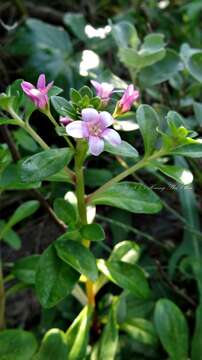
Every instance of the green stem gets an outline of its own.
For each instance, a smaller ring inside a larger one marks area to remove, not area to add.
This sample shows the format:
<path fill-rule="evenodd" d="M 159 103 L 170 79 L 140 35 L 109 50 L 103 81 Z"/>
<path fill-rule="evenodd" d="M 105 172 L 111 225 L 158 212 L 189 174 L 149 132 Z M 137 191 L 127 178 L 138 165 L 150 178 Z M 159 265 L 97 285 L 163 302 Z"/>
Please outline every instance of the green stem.
<path fill-rule="evenodd" d="M 55 127 L 55 129 L 58 125 L 58 124 L 52 115 L 49 109 L 48 111 L 44 111 L 44 113 L 49 119 Z M 63 136 L 63 137 L 68 144 L 73 150 L 74 148 L 74 146 L 73 145 L 68 137 L 69 136 Z"/>
<path fill-rule="evenodd" d="M 23 128 L 41 147 L 42 149 L 46 150 L 50 148 L 44 141 L 35 131 L 29 124 L 29 122 L 24 122 L 15 111 L 11 108 L 9 108 L 8 111 L 11 114 L 14 119 L 18 120 L 19 126 Z M 75 175 L 73 171 L 72 171 L 67 167 L 65 167 L 65 169 L 73 184 L 74 182 Z"/>
<path fill-rule="evenodd" d="M 4 286 L 3 275 L 1 261 L 0 259 L 0 329 L 4 329 L 5 327 L 5 293 Z"/>
<path fill-rule="evenodd" d="M 89 203 L 99 194 L 100 194 L 105 191 L 116 183 L 122 180 L 133 173 L 149 164 L 149 162 L 162 156 L 166 155 L 166 153 L 162 150 L 158 150 L 160 151 L 157 151 L 152 155 L 148 157 L 146 157 L 141 160 L 140 161 L 119 174 L 107 182 L 102 186 L 87 197 L 87 203 Z"/>
<path fill-rule="evenodd" d="M 87 224 L 87 215 L 85 199 L 84 175 L 83 172 L 83 164 L 87 150 L 86 143 L 83 141 L 78 140 L 76 150 L 75 159 L 75 163 L 76 185 L 76 193 L 78 206 L 78 210 L 81 224 L 83 225 Z M 86 281 L 86 292 L 88 300 L 88 303 L 94 307 L 95 305 L 95 300 L 94 285 L 92 281 L 88 279 Z M 83 239 L 83 245 L 87 247 L 91 246 L 90 245 L 90 241 L 86 239 Z"/>

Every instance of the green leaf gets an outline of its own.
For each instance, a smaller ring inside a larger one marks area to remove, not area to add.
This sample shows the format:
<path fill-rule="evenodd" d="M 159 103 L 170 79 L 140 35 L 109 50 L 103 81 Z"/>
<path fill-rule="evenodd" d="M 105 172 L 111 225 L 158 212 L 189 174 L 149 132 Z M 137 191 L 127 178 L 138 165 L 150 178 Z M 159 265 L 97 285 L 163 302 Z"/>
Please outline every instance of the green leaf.
<path fill-rule="evenodd" d="M 109 260 L 112 261 L 121 261 L 133 264 L 135 264 L 138 260 L 140 256 L 140 248 L 135 242 L 126 240 L 127 241 L 123 241 L 115 245 L 110 256 Z"/>
<path fill-rule="evenodd" d="M 80 313 L 69 328 L 66 333 L 66 340 L 67 346 L 69 350 L 68 356 L 68 360 L 81 360 L 85 359 L 87 348 L 89 336 L 89 331 L 91 323 L 92 315 L 92 309 L 90 306 L 86 306 Z"/>
<path fill-rule="evenodd" d="M 98 351 L 98 355 L 97 360 L 101 360 L 106 359 L 111 360 L 115 359 L 115 357 L 118 345 L 118 330 L 116 316 L 116 306 L 113 304 L 110 310 L 109 315 L 107 321 L 107 323 L 104 328 L 102 334 L 99 344 Z"/>
<path fill-rule="evenodd" d="M 19 236 L 15 231 L 10 228 L 10 229 L 5 232 L 2 238 L 2 240 L 8 244 L 11 247 L 15 250 L 19 250 L 21 247 L 21 240 Z M 6 224 L 4 220 L 0 220 L 0 234 L 5 225 Z"/>
<path fill-rule="evenodd" d="M 187 66 L 190 73 L 197 81 L 202 82 L 202 51 L 198 51 L 198 52 L 193 53 L 189 58 L 187 62 Z"/>
<path fill-rule="evenodd" d="M 133 158 L 137 158 L 139 155 L 136 149 L 131 145 L 125 141 L 122 141 L 120 145 L 118 146 L 113 146 L 111 145 L 107 142 L 105 142 L 105 145 L 104 150 L 112 154 L 121 156 L 126 157 Z"/>
<path fill-rule="evenodd" d="M 197 142 L 185 145 L 179 146 L 173 151 L 172 150 L 172 154 L 179 155 L 187 157 L 195 158 L 199 158 L 202 157 L 202 143 Z"/>
<path fill-rule="evenodd" d="M 82 96 L 80 94 L 76 89 L 72 88 L 70 90 L 70 98 L 73 103 L 78 104 L 78 102 L 82 100 Z"/>
<path fill-rule="evenodd" d="M 53 245 L 50 245 L 43 253 L 40 258 L 36 274 L 36 291 L 40 302 L 43 307 L 49 308 L 55 305 L 71 292 L 79 277 L 79 274 L 75 272 L 72 268 L 62 261 L 58 256 Z"/>
<path fill-rule="evenodd" d="M 23 129 L 19 129 L 14 132 L 13 133 L 15 139 L 17 144 L 19 145 L 26 150 L 30 152 L 37 152 L 38 148 L 38 146 L 32 137 Z"/>
<path fill-rule="evenodd" d="M 202 336 L 201 338 L 202 330 L 202 304 L 200 304 L 197 309 L 196 312 L 196 320 L 194 334 L 192 339 L 191 350 L 191 359 L 194 360 L 202 360 Z"/>
<path fill-rule="evenodd" d="M 86 275 L 88 277 L 93 281 L 97 281 L 96 280 L 98 276 L 98 271 L 96 263 L 96 260 L 94 256 L 90 250 L 80 243 L 76 241 L 60 239 L 60 238 L 55 242 L 55 246 L 57 251 L 58 256 L 65 262 L 82 274 Z"/>
<path fill-rule="evenodd" d="M 35 182 L 23 183 L 21 179 L 21 163 L 14 164 L 12 163 L 7 166 L 4 170 L 0 176 L 0 188 L 4 189 L 13 190 L 30 189 L 38 188 L 42 185 L 41 184 L 40 182 Z"/>
<path fill-rule="evenodd" d="M 59 115 L 64 116 L 68 116 L 72 118 L 72 119 L 76 118 L 75 115 L 76 117 L 75 111 L 71 104 L 67 100 L 62 97 L 56 96 L 52 96 L 51 98 L 51 102 L 54 108 Z"/>
<path fill-rule="evenodd" d="M 28 201 L 19 206 L 2 228 L 0 232 L 0 239 L 5 237 L 12 227 L 18 223 L 31 215 L 36 212 L 36 211 L 39 207 L 39 202 L 35 200 L 31 200 L 29 201 Z"/>
<path fill-rule="evenodd" d="M 62 198 L 56 198 L 54 201 L 53 208 L 56 214 L 65 224 L 69 225 L 73 225 L 76 223 L 77 219 L 77 215 L 75 209 L 72 204 L 68 202 Z"/>
<path fill-rule="evenodd" d="M 150 321 L 140 318 L 133 318 L 120 325 L 120 329 L 127 333 L 135 342 L 135 343 L 139 343 L 144 345 L 147 347 L 152 347 L 156 348 L 158 345 L 158 339 L 157 334 L 153 325 Z"/>
<path fill-rule="evenodd" d="M 50 329 L 45 335 L 42 341 L 39 351 L 35 356 L 33 360 L 65 360 L 67 359 L 68 349 L 66 342 L 66 337 L 65 333 L 61 330 L 54 328 L 55 329 Z"/>
<path fill-rule="evenodd" d="M 103 228 L 101 225 L 94 223 L 93 224 L 89 224 L 82 226 L 80 230 L 82 238 L 85 239 L 92 241 L 101 241 L 105 239 L 105 233 Z"/>
<path fill-rule="evenodd" d="M 157 114 L 153 109 L 153 108 L 148 105 L 140 105 L 138 108 L 136 115 L 137 120 L 144 143 L 145 153 L 147 155 L 151 154 L 155 149 L 155 146 L 159 135 L 156 129 L 158 128 L 159 124 L 159 119 Z"/>
<path fill-rule="evenodd" d="M 19 121 L 14 119 L 4 118 L 0 118 L 0 125 L 15 125 L 19 126 Z"/>
<path fill-rule="evenodd" d="M 86 22 L 85 18 L 83 14 L 79 13 L 78 13 L 69 12 L 64 15 L 64 20 L 63 18 L 64 24 L 68 26 L 75 36 L 81 40 L 86 41 L 87 39 L 87 35 L 86 37 L 85 30 Z"/>
<path fill-rule="evenodd" d="M 108 205 L 126 210 L 135 213 L 143 213 L 150 214 L 159 212 L 161 210 L 162 206 L 161 202 L 158 196 L 150 189 L 142 184 L 138 183 L 126 182 L 123 182 L 112 185 L 109 189 L 95 195 L 91 200 L 92 204 Z"/>
<path fill-rule="evenodd" d="M 31 332 L 29 332 L 22 330 L 18 329 L 14 330 L 13 329 L 11 330 L 4 330 L 0 332 L 0 359 L 3 360 L 31 360 L 37 348 L 37 343 L 34 336 L 33 336 Z"/>
<path fill-rule="evenodd" d="M 138 36 L 137 32 L 135 28 L 130 22 L 126 21 L 121 21 L 111 26 L 112 30 L 112 36 L 113 36 L 118 47 L 132 47 L 136 50 L 140 41 L 138 37 Z"/>
<path fill-rule="evenodd" d="M 140 82 L 146 87 L 153 86 L 161 83 L 168 80 L 178 73 L 181 69 L 181 64 L 179 55 L 174 51 L 170 49 L 167 49 L 164 58 L 152 65 L 145 68 L 141 70 L 140 75 Z"/>
<path fill-rule="evenodd" d="M 12 270 L 12 273 L 17 279 L 26 284 L 35 284 L 35 280 L 36 270 L 39 262 L 40 256 L 38 255 L 32 255 L 20 259 L 16 261 Z"/>
<path fill-rule="evenodd" d="M 186 320 L 182 312 L 174 303 L 167 299 L 160 299 L 157 303 L 155 308 L 154 319 L 156 329 L 161 342 L 164 348 L 169 355 L 172 360 L 184 360 L 188 358 L 188 328 Z"/>
<path fill-rule="evenodd" d="M 93 98 L 93 93 L 92 91 L 88 86 L 84 85 L 79 91 L 80 94 L 83 98 L 87 96 L 89 99 Z"/>
<path fill-rule="evenodd" d="M 142 299 L 146 299 L 150 297 L 150 290 L 147 281 L 143 272 L 137 265 L 128 263 L 121 261 L 110 261 L 106 262 L 103 260 L 98 261 L 98 267 L 101 272 L 110 280 L 119 286 L 129 291 L 138 297 Z"/>
<path fill-rule="evenodd" d="M 202 127 L 202 103 L 196 102 L 195 101 L 193 105 L 195 116 L 199 126 Z"/>
<path fill-rule="evenodd" d="M 184 185 L 186 185 L 192 183 L 193 179 L 193 175 L 190 170 L 174 165 L 169 165 L 159 164 L 155 163 L 155 165 L 162 173 L 171 178 Z"/>
<path fill-rule="evenodd" d="M 90 187 L 97 187 L 102 185 L 106 182 L 112 178 L 112 172 L 106 169 L 99 169 L 95 168 L 93 169 L 85 169 L 85 174 L 84 172 L 85 178 L 85 184 Z"/>
<path fill-rule="evenodd" d="M 61 148 L 57 149 L 50 149 L 42 151 L 28 158 L 22 163 L 21 168 L 21 178 L 23 182 L 29 182 L 40 181 L 45 179 L 49 176 L 55 174 L 64 168 L 70 161 L 73 155 L 73 150 L 69 148 Z"/>

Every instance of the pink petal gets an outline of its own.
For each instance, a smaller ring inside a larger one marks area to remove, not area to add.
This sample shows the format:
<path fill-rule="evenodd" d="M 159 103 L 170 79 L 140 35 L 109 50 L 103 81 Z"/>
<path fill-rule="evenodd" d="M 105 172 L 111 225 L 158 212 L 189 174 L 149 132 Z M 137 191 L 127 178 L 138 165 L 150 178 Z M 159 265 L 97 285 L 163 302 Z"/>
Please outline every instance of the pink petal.
<path fill-rule="evenodd" d="M 85 133 L 86 128 L 82 121 L 74 121 L 72 122 L 66 126 L 66 130 L 67 134 L 75 138 L 83 138 Z"/>
<path fill-rule="evenodd" d="M 40 75 L 37 82 L 37 88 L 40 89 L 44 89 L 46 85 L 46 81 L 45 74 L 40 74 Z"/>
<path fill-rule="evenodd" d="M 103 138 L 107 141 L 113 146 L 117 146 L 121 144 L 121 139 L 119 133 L 112 129 L 107 129 L 105 130 L 104 130 L 102 134 L 102 138 Z"/>
<path fill-rule="evenodd" d="M 36 98 L 36 100 L 38 104 L 37 106 L 41 109 L 45 108 L 48 103 L 48 96 L 46 95 L 40 95 L 40 96 Z"/>
<path fill-rule="evenodd" d="M 98 112 L 94 109 L 90 108 L 86 108 L 82 110 L 82 120 L 87 121 L 87 122 L 90 121 L 97 121 L 99 120 L 99 116 Z"/>
<path fill-rule="evenodd" d="M 53 85 L 54 83 L 54 81 L 51 82 L 46 86 L 44 90 L 45 90 L 46 93 L 48 93 L 48 92 Z"/>
<path fill-rule="evenodd" d="M 72 119 L 68 117 L 64 117 L 60 116 L 59 121 L 62 125 L 66 126 L 67 125 L 73 121 Z"/>
<path fill-rule="evenodd" d="M 106 111 L 102 111 L 101 113 L 100 111 L 100 124 L 102 128 L 103 129 L 104 129 L 112 125 L 114 120 L 113 119 L 110 113 Z"/>
<path fill-rule="evenodd" d="M 90 81 L 92 85 L 93 85 L 97 92 L 98 91 L 99 91 L 101 87 L 101 84 L 98 82 L 94 80 L 92 80 Z"/>
<path fill-rule="evenodd" d="M 104 149 L 104 143 L 103 139 L 100 138 L 96 136 L 90 136 L 89 139 L 89 151 L 91 154 L 96 156 L 100 154 Z"/>
<path fill-rule="evenodd" d="M 21 83 L 22 90 L 28 95 L 30 95 L 30 90 L 34 88 L 35 88 L 31 83 L 24 81 Z"/>

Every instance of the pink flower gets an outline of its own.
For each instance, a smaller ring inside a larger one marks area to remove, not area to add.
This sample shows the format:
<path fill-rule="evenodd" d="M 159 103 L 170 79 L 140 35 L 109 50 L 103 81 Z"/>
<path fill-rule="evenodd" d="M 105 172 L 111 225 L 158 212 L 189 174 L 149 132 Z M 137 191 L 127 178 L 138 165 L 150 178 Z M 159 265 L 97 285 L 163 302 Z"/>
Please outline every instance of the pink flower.
<path fill-rule="evenodd" d="M 30 83 L 25 81 L 22 82 L 21 85 L 22 88 L 25 93 L 35 105 L 36 106 L 41 109 L 43 109 L 47 106 L 48 102 L 48 95 L 47 97 L 48 92 L 52 86 L 53 84 L 53 82 L 49 83 L 46 87 L 46 81 L 45 74 L 40 74 L 40 75 L 37 82 L 37 87 Z"/>
<path fill-rule="evenodd" d="M 124 92 L 123 96 L 122 97 L 118 103 L 117 114 L 121 114 L 129 111 L 131 108 L 133 104 L 139 97 L 139 91 L 134 89 L 134 87 L 131 83 Z"/>
<path fill-rule="evenodd" d="M 112 92 L 114 88 L 113 85 L 110 84 L 105 82 L 100 83 L 94 80 L 91 80 L 91 83 L 94 87 L 96 91 L 96 95 L 100 97 L 102 100 L 103 104 L 107 105 L 108 101 L 109 102 Z"/>
<path fill-rule="evenodd" d="M 62 125 L 66 126 L 67 125 L 74 120 L 72 120 L 72 119 L 68 117 L 64 117 L 60 116 L 59 121 L 61 124 Z"/>
<path fill-rule="evenodd" d="M 121 139 L 119 135 L 116 131 L 112 129 L 107 128 L 112 125 L 113 121 L 112 117 L 109 112 L 104 111 L 99 113 L 94 109 L 90 108 L 82 109 L 82 121 L 76 121 L 72 122 L 66 126 L 66 130 L 67 134 L 75 138 L 86 138 L 89 144 L 89 152 L 94 155 L 99 155 L 104 149 L 104 140 L 108 141 L 112 146 L 117 146 L 121 144 Z"/>

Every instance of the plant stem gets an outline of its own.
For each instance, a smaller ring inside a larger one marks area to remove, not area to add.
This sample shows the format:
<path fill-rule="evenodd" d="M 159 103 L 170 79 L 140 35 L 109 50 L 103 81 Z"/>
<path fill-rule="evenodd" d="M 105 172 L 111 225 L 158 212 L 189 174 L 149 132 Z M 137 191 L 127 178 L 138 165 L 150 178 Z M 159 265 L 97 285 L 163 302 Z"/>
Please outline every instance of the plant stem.
<path fill-rule="evenodd" d="M 82 226 L 87 224 L 87 215 L 85 199 L 84 175 L 83 172 L 83 163 L 86 153 L 86 144 L 82 141 L 78 141 L 77 144 L 75 158 L 75 162 L 76 184 L 76 194 L 77 198 L 79 215 Z M 95 300 L 94 285 L 92 281 L 88 279 L 86 281 L 86 292 L 88 300 L 88 303 L 94 307 L 95 307 Z M 87 247 L 91 246 L 90 245 L 90 241 L 85 239 L 83 239 L 83 245 Z"/>
<path fill-rule="evenodd" d="M 100 194 L 112 186 L 116 183 L 122 180 L 133 173 L 149 164 L 149 162 L 162 156 L 166 155 L 166 153 L 162 150 L 158 150 L 160 151 L 157 151 L 152 155 L 150 157 L 146 157 L 142 159 L 137 163 L 130 167 L 113 178 L 100 187 L 87 197 L 87 203 L 89 203 L 99 194 Z"/>
<path fill-rule="evenodd" d="M 50 148 L 44 141 L 35 131 L 29 124 L 29 122 L 24 122 L 16 112 L 11 108 L 9 108 L 8 111 L 12 116 L 14 120 L 15 119 L 18 120 L 19 126 L 23 128 L 26 132 L 28 132 L 31 137 L 40 145 L 42 149 L 46 150 Z M 73 183 L 74 183 L 74 180 L 75 176 L 74 172 L 67 167 L 65 167 L 65 170 L 68 175 Z"/>
<path fill-rule="evenodd" d="M 46 113 L 45 111 L 44 113 L 49 119 L 55 127 L 55 129 L 58 125 L 58 124 L 52 115 L 49 109 Z M 74 147 L 72 143 L 68 137 L 69 136 L 63 136 L 63 137 L 68 144 L 73 150 L 74 148 Z"/>
<path fill-rule="evenodd" d="M 2 269 L 1 260 L 0 261 L 0 329 L 4 329 L 5 327 L 5 296 L 4 285 Z"/>

